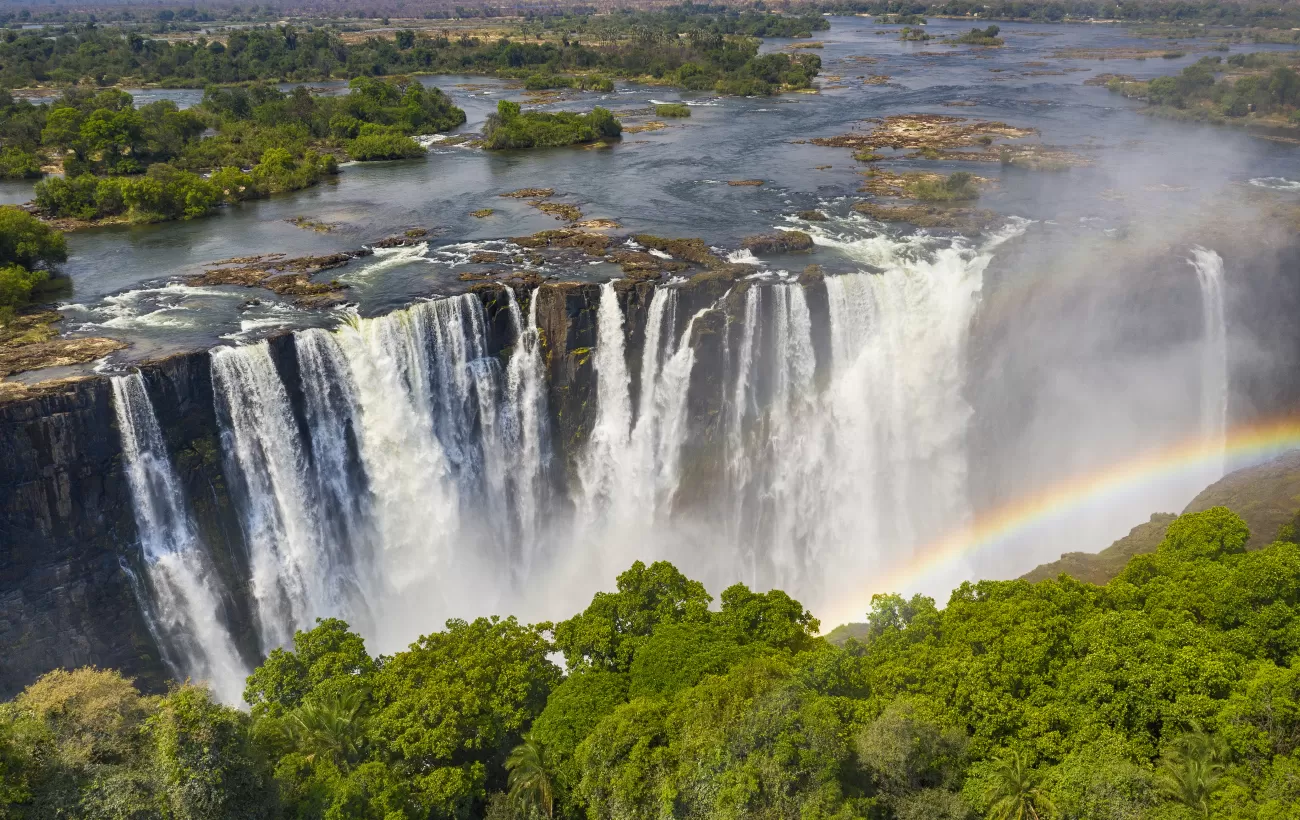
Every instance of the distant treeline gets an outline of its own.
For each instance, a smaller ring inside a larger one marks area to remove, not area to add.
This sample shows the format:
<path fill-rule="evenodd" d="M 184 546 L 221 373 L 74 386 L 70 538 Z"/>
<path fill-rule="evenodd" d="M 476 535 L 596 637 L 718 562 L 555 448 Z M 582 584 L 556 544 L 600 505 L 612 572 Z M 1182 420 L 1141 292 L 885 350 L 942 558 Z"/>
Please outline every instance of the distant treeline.
<path fill-rule="evenodd" d="M 292 16 L 370 19 L 391 18 L 453 19 L 531 17 L 559 14 L 584 15 L 612 11 L 613 3 L 580 3 L 546 2 L 482 3 L 428 0 L 414 4 L 392 0 L 292 0 L 275 4 L 218 3 L 178 4 L 162 7 L 129 2 L 41 8 L 19 4 L 0 9 L 0 24 L 36 22 L 77 23 L 99 20 L 169 25 L 183 29 L 188 25 L 216 21 L 266 21 Z M 757 2 L 726 3 L 732 8 L 799 13 L 815 12 L 881 14 L 886 13 L 973 16 L 989 19 L 1027 19 L 1053 21 L 1069 19 L 1115 19 L 1137 22 L 1199 22 L 1225 25 L 1287 28 L 1300 25 L 1300 11 L 1294 4 L 1211 0 L 1172 3 L 1167 0 L 1006 0 L 989 3 L 961 0 L 835 0 L 831 2 Z M 662 9 L 663 3 L 646 0 L 619 4 L 619 8 Z"/>
<path fill-rule="evenodd" d="M 622 77 L 650 77 L 686 87 L 742 94 L 768 94 L 783 87 L 806 88 L 821 67 L 817 55 L 759 55 L 755 36 L 805 36 L 828 25 L 822 17 L 783 17 L 752 12 L 702 11 L 683 6 L 666 12 L 617 14 L 604 17 L 564 18 L 555 22 L 567 33 L 558 41 L 532 42 L 502 38 L 488 41 L 464 35 L 454 38 L 399 29 L 392 38 L 375 36 L 356 44 L 346 43 L 336 31 L 287 25 L 235 31 L 222 40 L 171 41 L 147 38 L 136 32 L 84 27 L 53 38 L 37 31 L 6 31 L 0 39 L 0 88 L 83 83 L 108 86 L 126 82 L 188 87 L 256 81 L 302 81 L 418 73 L 478 73 L 521 76 L 567 72 L 601 73 Z M 568 37 L 575 31 L 592 46 Z"/>

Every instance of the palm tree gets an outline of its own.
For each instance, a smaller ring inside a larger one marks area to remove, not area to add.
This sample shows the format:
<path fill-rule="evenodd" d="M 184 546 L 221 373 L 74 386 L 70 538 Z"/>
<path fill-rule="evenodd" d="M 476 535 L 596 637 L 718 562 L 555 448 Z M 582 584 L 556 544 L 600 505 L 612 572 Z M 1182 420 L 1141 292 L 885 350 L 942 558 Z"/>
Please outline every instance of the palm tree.
<path fill-rule="evenodd" d="M 506 763 L 510 799 L 526 810 L 533 809 L 539 810 L 548 818 L 553 818 L 554 790 L 554 780 L 549 759 L 542 744 L 531 735 L 524 735 L 523 742 L 514 748 L 508 756 Z"/>
<path fill-rule="evenodd" d="M 286 732 L 295 747 L 310 759 L 320 756 L 328 757 L 344 771 L 360 756 L 365 726 L 363 693 L 353 690 L 340 693 L 333 692 L 305 701 L 287 716 Z"/>
<path fill-rule="evenodd" d="M 1224 740 L 1194 727 L 1193 731 L 1185 733 L 1175 740 L 1171 749 L 1162 755 L 1157 772 L 1157 782 L 1167 797 L 1185 806 L 1202 817 L 1210 817 L 1210 798 L 1223 777 L 1230 752 Z"/>
<path fill-rule="evenodd" d="M 1040 785 L 1040 773 L 1027 764 L 1026 758 L 1017 750 L 1008 758 L 1000 760 L 992 771 L 994 782 L 989 817 L 993 820 L 1042 820 L 1045 814 L 1054 811 L 1054 807 Z"/>

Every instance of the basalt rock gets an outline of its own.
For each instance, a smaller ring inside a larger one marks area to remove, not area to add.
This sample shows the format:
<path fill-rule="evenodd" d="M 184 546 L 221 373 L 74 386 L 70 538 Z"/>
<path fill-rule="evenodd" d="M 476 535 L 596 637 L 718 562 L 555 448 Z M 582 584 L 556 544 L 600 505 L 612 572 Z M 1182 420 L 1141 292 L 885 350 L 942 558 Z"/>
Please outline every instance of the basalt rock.
<path fill-rule="evenodd" d="M 758 235 L 749 237 L 742 240 L 742 247 L 756 253 L 780 253 L 806 251 L 811 250 L 814 244 L 810 235 L 800 231 L 783 231 L 775 233 Z"/>

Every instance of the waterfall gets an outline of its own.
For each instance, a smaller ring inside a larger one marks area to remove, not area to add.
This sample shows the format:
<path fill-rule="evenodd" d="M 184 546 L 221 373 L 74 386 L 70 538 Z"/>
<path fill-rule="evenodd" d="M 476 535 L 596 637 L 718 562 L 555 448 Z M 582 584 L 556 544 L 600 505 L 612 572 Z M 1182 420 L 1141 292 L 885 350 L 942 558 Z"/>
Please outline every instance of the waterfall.
<path fill-rule="evenodd" d="M 822 284 L 750 280 L 702 309 L 691 288 L 664 284 L 650 291 L 643 329 L 628 326 L 616 282 L 599 285 L 591 360 L 590 427 L 577 443 L 553 441 L 549 386 L 535 290 L 526 304 L 509 288 L 487 303 L 476 293 L 429 301 L 375 319 L 352 316 L 335 330 L 302 330 L 294 335 L 292 361 L 277 363 L 267 342 L 213 351 L 211 371 L 227 469 L 248 547 L 252 602 L 264 651 L 283 644 L 318 617 L 343 617 L 384 652 L 399 648 L 446 617 L 505 612 L 548 618 L 635 560 L 671 559 L 712 585 L 740 577 L 759 588 L 780 585 L 815 607 L 864 577 L 905 563 L 916 545 L 968 519 L 966 434 L 971 411 L 964 398 L 967 334 L 991 251 L 1012 232 L 996 235 L 978 248 L 960 239 L 839 235 L 817 226 L 814 240 L 857 262 L 864 272 L 827 276 Z M 695 384 L 703 407 L 717 401 L 706 428 L 696 428 L 690 409 Z M 644 333 L 635 386 L 628 363 L 628 336 Z M 698 373 L 704 352 L 722 355 L 722 373 Z M 703 504 L 688 494 L 698 486 L 716 487 L 716 503 Z M 815 318 L 810 297 L 824 289 L 825 319 Z M 512 340 L 488 336 L 505 321 Z M 692 314 L 679 331 L 679 311 L 689 303 Z M 289 388 L 278 370 L 297 371 Z M 712 310 L 725 321 L 701 326 Z M 162 518 L 141 528 L 167 531 Z"/>
<path fill-rule="evenodd" d="M 177 677 L 206 681 L 217 697 L 229 703 L 240 700 L 248 671 L 228 630 L 221 602 L 225 592 L 189 516 L 181 483 L 170 461 L 142 376 L 138 372 L 111 378 L 114 408 L 120 436 L 126 477 L 132 496 L 134 516 L 140 539 L 141 554 L 151 598 L 143 607 L 170 667 Z"/>
<path fill-rule="evenodd" d="M 517 446 L 514 451 L 513 486 L 517 509 L 520 557 L 519 576 L 524 579 L 529 575 L 538 556 L 544 524 L 545 507 L 551 500 L 546 493 L 549 453 L 549 425 L 546 412 L 545 376 L 537 319 L 538 296 L 536 290 L 530 295 L 527 324 L 523 323 L 521 312 L 513 289 L 507 288 L 509 310 L 516 337 L 514 350 L 510 359 L 506 378 L 509 406 L 513 408 L 517 429 Z"/>
<path fill-rule="evenodd" d="M 597 343 L 592 359 L 595 372 L 597 414 L 579 469 L 580 494 L 577 503 L 579 517 L 588 523 L 602 519 L 610 504 L 612 493 L 618 485 L 623 456 L 630 442 L 632 413 L 629 391 L 629 377 L 625 355 L 624 319 L 613 281 L 601 285 L 597 316 Z"/>
<path fill-rule="evenodd" d="M 1225 309 L 1224 301 L 1223 260 L 1215 251 L 1198 246 L 1191 248 L 1192 258 L 1187 260 L 1197 273 L 1202 302 L 1203 335 L 1201 363 L 1201 406 L 1202 434 L 1206 440 L 1223 446 L 1227 432 L 1229 390 Z M 1220 453 L 1209 480 L 1216 480 L 1224 474 L 1224 457 Z"/>
<path fill-rule="evenodd" d="M 296 628 L 309 628 L 317 617 L 331 616 L 340 608 L 334 585 L 344 577 L 334 572 L 323 534 L 319 500 L 308 479 L 308 465 L 286 390 L 273 363 L 268 342 L 243 347 L 214 349 L 210 358 L 218 410 L 225 423 L 222 439 L 228 461 L 242 480 L 241 502 L 252 575 L 251 584 L 258 617 L 258 625 L 264 651 L 287 644 Z"/>

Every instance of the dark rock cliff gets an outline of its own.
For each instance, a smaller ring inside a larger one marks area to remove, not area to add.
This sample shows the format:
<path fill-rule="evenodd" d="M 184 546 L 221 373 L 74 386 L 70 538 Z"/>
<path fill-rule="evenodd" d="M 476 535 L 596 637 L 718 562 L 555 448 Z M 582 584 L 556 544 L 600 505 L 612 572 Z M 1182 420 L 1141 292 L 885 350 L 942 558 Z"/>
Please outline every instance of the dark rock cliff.
<path fill-rule="evenodd" d="M 129 492 L 121 471 L 119 442 L 108 380 L 90 379 L 47 388 L 26 399 L 0 405 L 0 658 L 0 696 L 9 697 L 39 673 L 55 667 L 91 664 L 121 667 L 156 677 L 160 670 L 157 650 L 138 611 L 120 546 L 133 540 L 135 529 Z"/>

